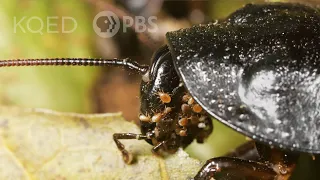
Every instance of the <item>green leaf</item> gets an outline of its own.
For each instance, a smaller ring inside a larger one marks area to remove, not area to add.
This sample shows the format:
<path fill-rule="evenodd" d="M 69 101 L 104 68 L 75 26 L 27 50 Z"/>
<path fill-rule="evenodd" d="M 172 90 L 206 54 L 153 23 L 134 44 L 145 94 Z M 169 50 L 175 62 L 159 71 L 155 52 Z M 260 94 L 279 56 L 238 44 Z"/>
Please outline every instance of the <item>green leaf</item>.
<path fill-rule="evenodd" d="M 126 132 L 139 133 L 139 128 L 134 124 L 126 121 L 122 118 L 120 113 L 113 114 L 88 115 L 65 113 L 60 113 L 47 110 L 35 109 L 27 109 L 4 107 L 0 107 L 0 179 L 101 179 L 187 179 L 193 177 L 201 167 L 201 163 L 197 160 L 190 158 L 183 150 L 179 150 L 176 154 L 164 158 L 156 157 L 150 152 L 151 146 L 144 141 L 132 140 L 125 140 L 123 141 L 128 151 L 132 152 L 136 159 L 134 164 L 128 166 L 123 162 L 122 157 L 115 144 L 112 137 L 113 133 Z"/>

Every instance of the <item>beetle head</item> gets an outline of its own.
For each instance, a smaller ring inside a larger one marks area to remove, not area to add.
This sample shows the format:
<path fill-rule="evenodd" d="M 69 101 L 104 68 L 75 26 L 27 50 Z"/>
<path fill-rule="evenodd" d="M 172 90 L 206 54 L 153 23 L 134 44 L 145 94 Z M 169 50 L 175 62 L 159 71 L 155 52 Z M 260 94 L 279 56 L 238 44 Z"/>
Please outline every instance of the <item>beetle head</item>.
<path fill-rule="evenodd" d="M 167 46 L 164 46 L 155 53 L 153 57 L 153 63 L 145 75 L 143 75 L 140 92 L 140 97 L 141 105 L 140 110 L 141 130 L 143 134 L 151 135 L 151 139 L 147 141 L 151 144 L 156 146 L 162 143 L 161 149 L 168 152 L 175 152 L 180 147 L 185 147 L 191 143 L 196 138 L 200 143 L 212 132 L 212 125 L 211 120 L 204 111 L 198 112 L 192 111 L 191 104 L 189 105 L 183 99 L 189 96 L 187 91 L 180 79 L 174 67 L 170 51 Z M 198 121 L 201 117 L 202 122 Z M 191 123 L 192 119 L 196 122 Z"/>

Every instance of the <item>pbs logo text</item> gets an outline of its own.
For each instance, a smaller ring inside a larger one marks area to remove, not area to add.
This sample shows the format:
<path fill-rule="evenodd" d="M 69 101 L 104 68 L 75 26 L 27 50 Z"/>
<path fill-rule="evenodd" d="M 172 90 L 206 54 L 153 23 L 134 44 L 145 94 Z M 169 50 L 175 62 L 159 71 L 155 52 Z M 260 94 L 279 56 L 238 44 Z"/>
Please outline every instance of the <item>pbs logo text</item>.
<path fill-rule="evenodd" d="M 147 18 L 143 16 L 135 16 L 133 17 L 129 16 L 125 16 L 121 17 L 121 21 L 120 20 L 118 16 L 114 13 L 110 11 L 102 11 L 95 16 L 93 22 L 93 28 L 97 35 L 98 35 L 103 38 L 109 38 L 114 36 L 120 30 L 123 32 L 127 32 L 129 27 L 134 29 L 136 33 L 148 32 L 152 33 L 158 31 L 158 27 L 156 23 L 157 19 L 157 17 L 156 16 L 152 16 Z M 122 22 L 123 25 L 121 29 L 120 27 L 121 27 L 121 22 Z"/>

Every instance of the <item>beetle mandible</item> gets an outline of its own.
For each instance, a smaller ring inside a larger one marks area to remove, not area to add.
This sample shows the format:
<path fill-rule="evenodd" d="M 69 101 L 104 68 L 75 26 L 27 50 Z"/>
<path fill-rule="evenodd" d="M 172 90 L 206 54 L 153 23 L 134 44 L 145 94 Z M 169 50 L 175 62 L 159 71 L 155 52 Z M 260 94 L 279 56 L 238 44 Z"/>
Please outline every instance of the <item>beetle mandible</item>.
<path fill-rule="evenodd" d="M 155 154 L 161 151 L 174 152 L 180 147 L 186 147 L 195 139 L 199 142 L 203 142 L 205 138 L 209 136 L 213 129 L 211 116 L 237 131 L 255 140 L 257 149 L 261 157 L 260 162 L 227 157 L 210 159 L 194 178 L 205 179 L 216 178 L 220 175 L 225 178 L 245 177 L 252 179 L 288 179 L 293 169 L 300 152 L 304 152 L 316 154 L 320 154 L 320 116 L 319 112 L 320 64 L 319 54 L 320 50 L 320 15 L 317 9 L 299 4 L 279 3 L 258 5 L 249 4 L 233 13 L 222 21 L 166 33 L 167 44 L 158 50 L 152 58 L 152 66 L 141 65 L 128 59 L 99 59 L 73 58 L 10 60 L 0 61 L 0 66 L 67 65 L 116 66 L 127 68 L 142 75 L 140 99 L 141 104 L 139 117 L 141 124 L 141 134 L 123 133 L 116 133 L 113 137 L 118 148 L 122 153 L 124 161 L 129 164 L 132 160 L 132 156 L 125 148 L 119 139 L 132 139 L 145 140 L 154 146 L 152 150 Z"/>

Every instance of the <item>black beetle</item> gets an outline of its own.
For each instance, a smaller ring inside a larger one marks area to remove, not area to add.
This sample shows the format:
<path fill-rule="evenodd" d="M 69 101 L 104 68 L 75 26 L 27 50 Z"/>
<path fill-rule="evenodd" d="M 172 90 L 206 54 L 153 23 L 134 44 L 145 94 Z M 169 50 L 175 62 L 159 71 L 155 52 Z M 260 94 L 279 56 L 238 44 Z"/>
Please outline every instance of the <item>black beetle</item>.
<path fill-rule="evenodd" d="M 72 58 L 60 59 L 17 60 L 0 61 L 0 66 L 45 65 L 95 65 L 100 66 L 109 65 L 125 67 L 142 74 L 141 91 L 141 106 L 139 118 L 141 122 L 141 134 L 121 133 L 114 134 L 114 139 L 126 163 L 130 163 L 132 158 L 119 139 L 143 139 L 154 145 L 153 152 L 160 150 L 167 152 L 174 152 L 180 147 L 186 147 L 195 139 L 200 143 L 212 132 L 213 128 L 210 116 L 214 117 L 233 129 L 250 137 L 256 141 L 256 146 L 261 158 L 259 162 L 228 157 L 210 159 L 194 178 L 197 179 L 208 179 L 220 177 L 231 179 L 245 178 L 254 179 L 288 179 L 293 169 L 300 152 L 304 152 L 316 154 L 320 154 L 320 116 L 318 104 L 320 81 L 319 55 L 320 49 L 320 14 L 318 10 L 304 5 L 283 3 L 255 5 L 250 4 L 232 14 L 222 21 L 167 33 L 167 45 L 159 49 L 152 58 L 153 62 L 150 67 L 138 64 L 127 59 L 120 60 L 90 59 Z"/>

